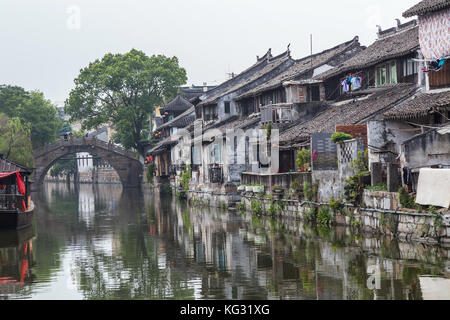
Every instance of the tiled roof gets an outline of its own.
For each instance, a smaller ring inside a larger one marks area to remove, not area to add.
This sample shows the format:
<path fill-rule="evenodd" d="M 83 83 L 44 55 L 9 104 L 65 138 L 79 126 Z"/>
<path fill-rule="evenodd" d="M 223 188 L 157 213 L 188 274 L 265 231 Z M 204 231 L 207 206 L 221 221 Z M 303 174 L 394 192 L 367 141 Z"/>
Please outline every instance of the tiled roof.
<path fill-rule="evenodd" d="M 319 75 L 314 78 L 324 80 L 343 73 L 356 70 L 364 69 L 378 64 L 384 61 L 400 57 L 413 52 L 420 48 L 420 44 L 419 46 L 418 25 L 404 30 L 401 30 L 392 35 L 384 37 L 375 41 L 375 42 L 364 50 L 337 67 Z"/>
<path fill-rule="evenodd" d="M 191 100 L 198 97 L 202 96 L 205 92 L 204 90 L 208 91 L 213 89 L 217 86 L 191 86 L 187 87 L 180 87 L 181 91 L 182 91 L 181 95 L 187 100 Z"/>
<path fill-rule="evenodd" d="M 450 109 L 450 90 L 446 90 L 448 91 L 433 93 L 420 93 L 416 95 L 404 102 L 396 106 L 384 114 L 385 119 L 406 119 L 418 117 L 425 116 L 434 110 L 441 108 L 446 108 Z"/>
<path fill-rule="evenodd" d="M 261 92 L 281 86 L 283 82 L 299 78 L 303 75 L 321 66 L 326 64 L 335 57 L 344 53 L 353 46 L 362 49 L 359 44 L 358 37 L 356 37 L 350 41 L 341 44 L 330 49 L 328 49 L 320 53 L 305 57 L 295 61 L 295 63 L 285 71 L 279 75 L 259 86 L 246 92 L 234 99 L 239 100 L 247 97 L 256 95 Z"/>
<path fill-rule="evenodd" d="M 177 97 L 167 104 L 164 105 L 163 108 L 164 111 L 184 111 L 192 107 L 193 106 L 189 101 L 182 97 L 183 96 L 178 95 Z"/>
<path fill-rule="evenodd" d="M 221 130 L 236 129 L 244 129 L 255 124 L 259 124 L 260 120 L 260 117 L 256 117 L 252 118 L 244 117 L 246 118 L 240 118 L 233 121 L 228 122 L 216 128 L 217 129 Z"/>
<path fill-rule="evenodd" d="M 247 77 L 256 69 L 266 63 L 267 58 L 272 57 L 270 48 L 267 53 L 261 58 L 257 57 L 257 62 L 239 74 L 224 82 L 200 96 L 202 101 L 227 90 L 231 87 L 235 85 Z"/>
<path fill-rule="evenodd" d="M 278 56 L 264 60 L 261 58 L 258 59 L 258 62 L 238 75 L 217 87 L 210 92 L 214 94 L 206 95 L 204 100 L 198 106 L 214 103 L 218 99 L 223 96 L 234 92 L 248 85 L 261 78 L 265 75 L 275 70 L 284 64 L 288 63 L 290 60 L 292 64 L 293 62 L 290 56 L 290 52 L 286 50 L 286 52 Z M 222 86 L 226 89 L 223 90 L 219 90 Z M 233 81 L 232 83 L 229 81 Z"/>
<path fill-rule="evenodd" d="M 193 106 L 187 110 L 183 113 L 175 118 L 163 124 L 156 129 L 160 130 L 166 128 L 173 128 L 171 127 L 183 128 L 191 123 L 195 120 L 195 107 Z"/>
<path fill-rule="evenodd" d="M 28 168 L 25 167 L 13 162 L 6 159 L 0 159 L 0 172 L 11 172 L 18 171 L 22 173 L 30 174 L 32 171 L 32 169 Z"/>
<path fill-rule="evenodd" d="M 403 17 L 408 18 L 406 17 L 410 17 L 418 15 L 423 15 L 432 12 L 444 9 L 445 8 L 450 7 L 450 0 L 423 0 L 414 6 L 403 13 Z"/>
<path fill-rule="evenodd" d="M 401 101 L 411 95 L 417 90 L 414 84 L 398 84 L 396 85 L 387 86 L 376 91 L 363 98 L 359 98 L 356 102 L 345 102 L 337 103 L 331 106 L 325 111 L 308 121 L 296 123 L 280 134 L 280 144 L 292 144 L 307 140 L 312 133 L 331 133 L 335 131 L 335 125 L 357 124 L 361 123 Z"/>
<path fill-rule="evenodd" d="M 174 140 L 173 141 L 171 137 L 168 137 L 163 140 L 157 143 L 153 148 L 146 152 L 146 154 L 157 154 L 166 150 L 167 148 L 167 146 L 174 145 L 178 142 Z"/>
<path fill-rule="evenodd" d="M 246 130 L 247 128 L 259 125 L 260 121 L 260 117 L 242 117 L 234 116 L 226 120 L 219 123 L 215 123 L 205 128 L 204 127 L 202 140 L 207 141 L 212 139 L 218 131 L 225 135 L 229 129 L 241 129 Z M 199 137 L 194 137 L 197 142 Z"/>

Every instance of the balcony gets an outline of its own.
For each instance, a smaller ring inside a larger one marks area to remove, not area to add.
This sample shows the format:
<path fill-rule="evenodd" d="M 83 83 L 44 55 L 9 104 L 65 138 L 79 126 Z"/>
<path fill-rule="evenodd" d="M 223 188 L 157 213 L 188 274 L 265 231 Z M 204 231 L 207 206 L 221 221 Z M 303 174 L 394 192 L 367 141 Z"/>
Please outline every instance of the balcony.
<path fill-rule="evenodd" d="M 261 124 L 274 123 L 287 123 L 292 122 L 293 118 L 292 112 L 293 104 L 280 103 L 282 104 L 271 104 L 266 106 L 260 107 L 261 117 Z"/>
<path fill-rule="evenodd" d="M 286 190 L 290 190 L 291 183 L 297 180 L 303 185 L 304 181 L 311 183 L 312 181 L 311 173 L 299 173 L 295 172 L 291 173 L 267 174 L 256 173 L 248 172 L 244 172 L 241 176 L 241 185 L 254 185 L 256 184 L 265 186 L 269 190 L 274 186 L 281 186 Z"/>
<path fill-rule="evenodd" d="M 204 116 L 204 120 L 205 122 L 218 119 L 218 115 L 216 114 L 205 114 Z"/>
<path fill-rule="evenodd" d="M 199 171 L 199 165 L 191 164 L 173 164 L 169 166 L 169 175 L 173 176 L 177 175 L 177 172 L 183 172 L 187 169 L 185 168 L 190 168 L 191 171 Z"/>

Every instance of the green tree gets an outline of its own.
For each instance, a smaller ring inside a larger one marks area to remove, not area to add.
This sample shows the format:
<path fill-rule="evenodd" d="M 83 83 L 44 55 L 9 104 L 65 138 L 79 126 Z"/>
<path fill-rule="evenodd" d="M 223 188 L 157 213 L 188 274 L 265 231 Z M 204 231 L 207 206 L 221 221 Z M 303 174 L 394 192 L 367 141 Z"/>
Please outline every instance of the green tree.
<path fill-rule="evenodd" d="M 148 139 L 149 119 L 155 105 L 159 105 L 176 95 L 177 88 L 186 82 L 186 71 L 180 67 L 176 57 L 169 58 L 162 55 L 148 57 L 145 53 L 134 49 L 124 54 L 107 54 L 100 60 L 96 60 L 80 71 L 79 75 L 75 80 L 75 87 L 71 92 L 66 103 L 65 111 L 70 115 L 72 121 L 81 120 L 83 129 L 93 129 L 105 124 L 111 124 L 117 132 L 114 138 L 115 142 L 122 144 L 126 149 L 135 148 L 142 156 L 144 151 L 141 141 Z"/>
<path fill-rule="evenodd" d="M 32 144 L 33 148 L 38 148 L 57 139 L 62 125 L 62 120 L 58 115 L 57 108 L 49 100 L 45 99 L 44 94 L 38 91 L 27 92 L 23 88 L 16 86 L 2 85 L 0 88 L 0 112 L 4 113 L 10 118 L 16 117 L 20 119 L 22 123 L 30 125 Z"/>
<path fill-rule="evenodd" d="M 56 107 L 49 100 L 45 99 L 43 93 L 36 91 L 30 91 L 30 98 L 20 111 L 20 117 L 31 125 L 31 133 L 33 148 L 38 148 L 43 146 L 47 143 L 53 142 L 58 138 L 60 130 L 63 125 L 63 121 L 59 116 Z"/>
<path fill-rule="evenodd" d="M 10 117 L 18 116 L 18 109 L 22 108 L 27 102 L 30 98 L 29 93 L 22 88 L 17 86 L 4 85 L 0 85 L 0 111 Z"/>
<path fill-rule="evenodd" d="M 30 128 L 28 124 L 23 124 L 18 117 L 10 118 L 4 114 L 0 114 L 0 153 L 2 153 L 4 158 L 27 167 L 33 167 L 34 161 L 32 155 L 32 147 L 30 135 Z"/>

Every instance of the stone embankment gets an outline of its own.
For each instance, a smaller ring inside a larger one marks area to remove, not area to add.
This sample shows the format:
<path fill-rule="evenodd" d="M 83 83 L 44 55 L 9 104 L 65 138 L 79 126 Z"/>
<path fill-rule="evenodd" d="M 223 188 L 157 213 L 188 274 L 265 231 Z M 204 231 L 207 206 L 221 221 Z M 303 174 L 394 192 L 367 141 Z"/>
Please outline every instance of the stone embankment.
<path fill-rule="evenodd" d="M 450 216 L 437 213 L 421 213 L 405 209 L 394 210 L 390 209 L 398 199 L 391 194 L 383 196 L 378 194 L 375 199 L 367 193 L 365 197 L 366 204 L 372 204 L 373 208 L 365 207 L 358 207 L 340 202 L 324 203 L 319 203 L 311 201 L 292 200 L 284 199 L 280 196 L 249 193 L 243 193 L 241 202 L 238 206 L 238 210 L 250 212 L 257 215 L 270 215 L 286 218 L 288 217 L 305 221 L 309 221 L 320 224 L 350 226 L 365 232 L 386 235 L 404 240 L 446 245 L 450 247 Z"/>

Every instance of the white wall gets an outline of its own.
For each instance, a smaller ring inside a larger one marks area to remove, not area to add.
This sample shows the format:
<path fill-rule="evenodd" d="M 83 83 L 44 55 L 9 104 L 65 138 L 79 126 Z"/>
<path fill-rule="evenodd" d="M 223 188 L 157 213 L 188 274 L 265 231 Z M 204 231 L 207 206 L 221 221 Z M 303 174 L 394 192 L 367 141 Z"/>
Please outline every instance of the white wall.
<path fill-rule="evenodd" d="M 93 161 L 92 156 L 88 153 L 77 153 L 77 158 L 90 158 L 88 159 L 78 159 L 77 161 L 78 167 L 78 171 L 81 173 L 85 173 L 90 172 L 93 168 Z"/>

